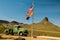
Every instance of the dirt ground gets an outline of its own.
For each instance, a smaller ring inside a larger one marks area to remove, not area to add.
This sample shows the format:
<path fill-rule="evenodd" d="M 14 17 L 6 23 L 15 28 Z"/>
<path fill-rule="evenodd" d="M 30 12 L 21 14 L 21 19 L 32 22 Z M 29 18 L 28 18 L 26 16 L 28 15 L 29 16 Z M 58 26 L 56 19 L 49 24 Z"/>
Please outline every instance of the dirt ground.
<path fill-rule="evenodd" d="M 60 39 L 56 39 L 46 38 L 36 37 L 38 38 L 28 37 L 23 37 L 27 40 L 60 40 Z"/>
<path fill-rule="evenodd" d="M 13 40 L 19 38 L 23 38 L 27 40 L 60 40 L 60 38 L 52 37 L 40 36 L 35 37 L 37 38 L 30 37 L 26 37 L 18 36 L 14 36 L 10 35 L 0 34 L 1 37 L 5 39 L 0 39 L 1 40 Z"/>

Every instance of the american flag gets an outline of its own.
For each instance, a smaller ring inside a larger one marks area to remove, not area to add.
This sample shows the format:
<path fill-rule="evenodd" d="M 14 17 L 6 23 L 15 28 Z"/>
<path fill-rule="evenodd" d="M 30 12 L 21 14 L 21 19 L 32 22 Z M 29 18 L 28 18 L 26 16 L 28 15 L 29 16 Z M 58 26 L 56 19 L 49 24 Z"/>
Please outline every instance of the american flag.
<path fill-rule="evenodd" d="M 30 17 L 31 16 L 33 15 L 33 7 L 30 7 L 28 10 L 28 14 L 26 16 L 27 21 Z"/>

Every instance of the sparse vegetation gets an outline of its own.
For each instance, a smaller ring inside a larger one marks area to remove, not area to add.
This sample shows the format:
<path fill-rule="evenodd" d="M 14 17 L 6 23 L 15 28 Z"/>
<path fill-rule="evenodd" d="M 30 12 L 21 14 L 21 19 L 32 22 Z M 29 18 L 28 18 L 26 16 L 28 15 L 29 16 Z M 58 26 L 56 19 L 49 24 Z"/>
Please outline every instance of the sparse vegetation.
<path fill-rule="evenodd" d="M 0 33 L 4 32 L 5 28 L 4 26 L 0 24 Z"/>

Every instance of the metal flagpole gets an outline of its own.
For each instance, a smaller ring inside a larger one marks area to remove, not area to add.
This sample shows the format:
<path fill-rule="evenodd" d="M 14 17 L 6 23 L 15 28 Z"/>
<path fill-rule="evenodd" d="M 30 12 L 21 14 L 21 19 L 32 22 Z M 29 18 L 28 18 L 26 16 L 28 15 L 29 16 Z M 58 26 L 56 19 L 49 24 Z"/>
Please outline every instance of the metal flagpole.
<path fill-rule="evenodd" d="M 31 32 L 31 37 L 33 37 L 33 29 L 34 23 L 33 25 L 34 21 L 34 0 L 32 0 L 32 4 L 33 10 L 32 21 Z"/>

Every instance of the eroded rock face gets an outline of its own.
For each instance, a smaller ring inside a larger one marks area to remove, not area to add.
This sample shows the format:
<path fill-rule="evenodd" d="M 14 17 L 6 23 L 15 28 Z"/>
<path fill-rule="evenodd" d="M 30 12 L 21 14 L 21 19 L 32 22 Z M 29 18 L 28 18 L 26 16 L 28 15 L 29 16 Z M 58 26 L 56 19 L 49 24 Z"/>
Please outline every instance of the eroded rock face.
<path fill-rule="evenodd" d="M 42 21 L 43 24 L 47 24 L 49 22 L 48 17 L 45 17 Z"/>
<path fill-rule="evenodd" d="M 48 21 L 48 17 L 46 17 L 42 20 L 45 21 L 49 22 Z"/>
<path fill-rule="evenodd" d="M 48 17 L 45 17 L 45 21 L 48 21 Z"/>

